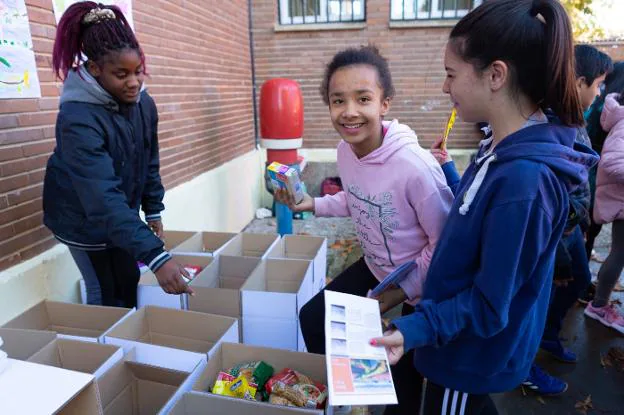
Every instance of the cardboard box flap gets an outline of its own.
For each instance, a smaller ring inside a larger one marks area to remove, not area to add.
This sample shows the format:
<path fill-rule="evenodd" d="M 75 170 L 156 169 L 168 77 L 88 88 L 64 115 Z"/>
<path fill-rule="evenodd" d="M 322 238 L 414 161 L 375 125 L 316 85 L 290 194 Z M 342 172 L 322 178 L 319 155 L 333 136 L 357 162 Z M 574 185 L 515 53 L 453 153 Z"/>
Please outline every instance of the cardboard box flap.
<path fill-rule="evenodd" d="M 56 332 L 32 330 L 0 328 L 0 336 L 4 342 L 2 349 L 7 353 L 9 358 L 20 360 L 26 360 L 39 351 L 45 346 L 57 339 Z"/>
<path fill-rule="evenodd" d="M 112 329 L 106 334 L 107 336 L 131 340 L 136 340 L 146 336 L 149 331 L 148 321 L 146 315 L 146 307 L 144 307 L 127 317 L 123 322 Z"/>
<path fill-rule="evenodd" d="M 165 249 L 170 251 L 187 240 L 193 237 L 198 232 L 186 231 L 167 230 L 163 232 L 163 237 L 162 239 L 165 245 Z"/>
<path fill-rule="evenodd" d="M 296 259 L 313 260 L 326 243 L 326 238 L 302 235 L 285 235 L 271 250 L 266 258 L 281 258 Z"/>
<path fill-rule="evenodd" d="M 43 348 L 29 359 L 30 362 L 53 366 L 66 369 L 95 375 L 98 370 L 104 366 L 108 366 L 114 360 L 120 360 L 123 355 L 123 351 L 117 346 L 108 345 L 63 339 L 58 339 Z"/>
<path fill-rule="evenodd" d="M 96 414 L 102 414 L 102 407 L 99 392 L 94 382 L 92 382 L 57 413 L 60 415 L 73 415 Z"/>
<path fill-rule="evenodd" d="M 84 329 L 71 327 L 67 327 L 58 325 L 50 325 L 47 329 L 54 332 L 58 333 L 61 335 L 78 336 L 88 338 L 97 338 L 103 334 L 103 330 Z"/>
<path fill-rule="evenodd" d="M 264 234 L 242 233 L 235 237 L 221 253 L 222 255 L 252 257 L 262 257 L 276 244 L 279 239 L 279 235 L 273 234 Z"/>
<path fill-rule="evenodd" d="M 255 270 L 262 261 L 258 258 L 244 257 L 229 256 L 224 253 L 221 254 L 219 261 L 219 276 L 225 277 L 248 278 L 251 273 Z"/>
<path fill-rule="evenodd" d="M 201 266 L 202 270 L 208 266 L 213 262 L 214 262 L 214 258 L 205 256 L 179 254 L 173 253 L 172 255 L 175 260 L 180 264 L 184 266 L 189 266 L 187 265 L 196 266 Z"/>
<path fill-rule="evenodd" d="M 51 325 L 55 325 L 93 330 L 99 330 L 103 333 L 129 313 L 132 309 L 113 307 L 97 306 L 47 301 L 47 307 L 50 318 Z"/>
<path fill-rule="evenodd" d="M 268 260 L 261 262 L 247 279 L 247 280 L 240 289 L 242 290 L 255 291 L 267 291 L 267 264 Z"/>
<path fill-rule="evenodd" d="M 202 232 L 193 236 L 173 249 L 172 252 L 185 253 L 213 253 L 221 248 L 237 235 L 233 233 L 213 232 Z"/>
<path fill-rule="evenodd" d="M 283 415 L 304 414 L 317 413 L 316 411 L 312 411 L 300 408 L 278 406 L 266 404 L 260 404 L 246 400 L 200 393 L 196 392 L 186 392 L 168 415 L 246 415 L 250 414 L 257 415 Z"/>
<path fill-rule="evenodd" d="M 227 277 L 221 276 L 219 279 L 219 287 L 223 289 L 240 290 L 240 289 L 245 282 L 247 278 L 235 277 Z"/>
<path fill-rule="evenodd" d="M 144 380 L 137 380 L 137 402 L 139 409 L 139 414 L 158 414 L 176 392 L 179 386 L 173 386 L 161 383 Z"/>
<path fill-rule="evenodd" d="M 234 318 L 190 311 L 175 310 L 156 307 L 147 307 L 147 314 L 150 333 L 157 333 L 197 340 L 210 341 L 219 339 L 236 321 Z"/>
<path fill-rule="evenodd" d="M 148 381 L 176 387 L 180 387 L 189 375 L 189 373 L 175 370 L 158 367 L 129 361 L 126 361 L 125 363 L 136 379 Z"/>
<path fill-rule="evenodd" d="M 219 257 L 213 261 L 198 274 L 195 277 L 189 284 L 193 287 L 200 287 L 215 288 L 219 288 L 219 265 L 222 258 Z"/>
<path fill-rule="evenodd" d="M 301 282 L 297 281 L 271 281 L 271 280 L 267 282 L 267 291 L 271 292 L 296 294 L 301 287 Z"/>
<path fill-rule="evenodd" d="M 280 259 L 269 259 L 263 262 L 265 264 L 258 266 L 240 290 L 255 291 L 271 291 L 297 293 L 299 289 L 294 287 L 300 286 L 305 279 L 309 275 L 311 268 L 311 261 Z"/>
<path fill-rule="evenodd" d="M 102 405 L 106 411 L 107 407 L 125 390 L 131 386 L 135 379 L 132 371 L 126 366 L 129 362 L 122 360 L 116 364 L 98 380 L 96 381 L 100 394 Z"/>
<path fill-rule="evenodd" d="M 189 310 L 203 313 L 216 314 L 236 318 L 241 317 L 241 300 L 239 290 L 234 290 L 215 288 L 206 288 L 202 286 L 198 286 L 192 285 L 195 292 L 195 296 L 189 296 L 187 301 Z"/>
<path fill-rule="evenodd" d="M 216 341 L 204 341 L 196 339 L 151 332 L 147 338 L 140 340 L 146 343 L 166 347 L 200 353 L 204 354 L 211 350 Z"/>
<path fill-rule="evenodd" d="M 7 328 L 29 329 L 36 330 L 45 330 L 51 325 L 45 301 L 43 301 L 28 309 L 24 312 L 3 325 L 2 327 Z"/>

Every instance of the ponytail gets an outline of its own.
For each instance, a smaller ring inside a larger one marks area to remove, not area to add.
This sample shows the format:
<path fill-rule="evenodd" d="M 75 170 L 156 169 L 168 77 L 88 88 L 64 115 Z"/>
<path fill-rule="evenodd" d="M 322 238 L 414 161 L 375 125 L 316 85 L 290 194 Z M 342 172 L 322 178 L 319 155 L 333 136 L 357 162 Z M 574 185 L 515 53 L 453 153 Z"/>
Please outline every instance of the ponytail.
<path fill-rule="evenodd" d="M 54 72 L 59 79 L 65 79 L 70 71 L 84 62 L 84 55 L 89 60 L 99 63 L 109 53 L 126 49 L 131 49 L 137 51 L 144 66 L 144 55 L 134 34 L 127 20 L 119 8 L 113 5 L 107 6 L 90 1 L 74 3 L 65 12 L 59 22 L 53 49 L 52 64 Z"/>
<path fill-rule="evenodd" d="M 575 83 L 574 50 L 571 26 L 564 8 L 557 0 L 499 0 L 485 2 L 459 21 L 450 34 L 451 43 L 457 54 L 473 64 L 477 70 L 481 71 L 497 60 L 502 60 L 510 66 L 511 80 L 513 89 L 524 94 L 543 109 L 552 109 L 562 122 L 569 126 L 579 126 L 584 124 L 582 107 Z"/>

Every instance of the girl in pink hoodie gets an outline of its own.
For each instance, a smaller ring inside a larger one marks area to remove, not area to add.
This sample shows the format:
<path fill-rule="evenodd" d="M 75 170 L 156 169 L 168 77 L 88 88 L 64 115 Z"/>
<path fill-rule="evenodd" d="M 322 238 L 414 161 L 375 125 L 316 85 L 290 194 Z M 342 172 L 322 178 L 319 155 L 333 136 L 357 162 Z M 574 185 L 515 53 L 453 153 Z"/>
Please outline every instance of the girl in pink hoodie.
<path fill-rule="evenodd" d="M 391 272 L 403 263 L 414 260 L 417 266 L 400 285 L 384 292 L 379 299 L 382 313 L 403 302 L 413 304 L 418 301 L 433 252 L 453 201 L 453 197 L 440 166 L 428 150 L 421 148 L 413 130 L 397 121 L 382 121 L 389 110 L 394 91 L 387 62 L 373 46 L 349 49 L 336 54 L 327 67 L 321 89 L 322 97 L 328 106 L 333 126 L 342 138 L 337 150 L 337 163 L 344 190 L 336 195 L 313 199 L 308 194 L 299 205 L 295 205 L 282 192 L 276 196 L 296 211 L 313 211 L 318 216 L 352 216 L 364 256 L 330 283 L 325 289 L 364 296 Z M 324 293 L 321 292 L 308 302 L 299 313 L 301 328 L 308 351 L 314 353 L 325 353 L 324 313 Z M 386 413 L 411 413 L 418 407 L 421 377 L 415 372 L 411 363 L 412 356 L 407 356 L 392 369 L 398 391 L 399 407 L 390 407 Z M 411 313 L 414 307 L 404 303 L 403 314 Z"/>
<path fill-rule="evenodd" d="M 601 126 L 608 134 L 602 150 L 601 159 L 598 166 L 594 212 L 594 220 L 599 224 L 612 223 L 612 241 L 610 253 L 598 272 L 598 284 L 594 300 L 585 308 L 585 315 L 599 321 L 605 325 L 611 327 L 624 334 L 624 316 L 615 305 L 609 304 L 610 295 L 624 268 L 624 87 L 621 92 L 611 94 L 606 97 L 601 116 Z"/>

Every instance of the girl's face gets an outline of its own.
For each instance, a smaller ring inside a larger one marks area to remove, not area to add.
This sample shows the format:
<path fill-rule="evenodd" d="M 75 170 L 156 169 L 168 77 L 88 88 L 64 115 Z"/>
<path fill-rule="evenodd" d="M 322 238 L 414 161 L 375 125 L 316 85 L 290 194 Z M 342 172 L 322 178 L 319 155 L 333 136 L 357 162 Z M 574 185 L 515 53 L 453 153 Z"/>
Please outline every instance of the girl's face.
<path fill-rule="evenodd" d="M 143 65 L 139 54 L 136 50 L 126 49 L 119 52 L 112 52 L 102 60 L 100 64 L 89 61 L 89 71 L 98 81 L 100 85 L 118 101 L 124 104 L 131 104 L 137 102 L 144 79 Z"/>
<path fill-rule="evenodd" d="M 443 92 L 449 94 L 453 104 L 456 107 L 458 116 L 465 122 L 481 122 L 488 121 L 488 105 L 492 99 L 490 86 L 484 73 L 479 74 L 471 63 L 464 61 L 455 51 L 449 41 L 446 48 L 444 62 L 447 75 L 443 87 Z"/>
<path fill-rule="evenodd" d="M 335 129 L 346 142 L 357 148 L 371 151 L 381 143 L 381 118 L 386 115 L 390 108 L 390 98 L 386 98 L 379 82 L 377 69 L 370 65 L 361 64 L 343 67 L 334 72 L 330 79 L 328 91 L 330 116 Z"/>

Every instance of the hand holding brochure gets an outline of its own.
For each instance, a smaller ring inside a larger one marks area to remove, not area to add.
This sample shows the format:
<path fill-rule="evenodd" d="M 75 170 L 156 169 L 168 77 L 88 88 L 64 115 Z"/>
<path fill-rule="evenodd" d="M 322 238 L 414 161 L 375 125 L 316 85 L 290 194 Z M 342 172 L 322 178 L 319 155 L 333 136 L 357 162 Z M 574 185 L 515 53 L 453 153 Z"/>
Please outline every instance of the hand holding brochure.
<path fill-rule="evenodd" d="M 383 336 L 378 300 L 325 290 L 325 308 L 326 356 L 330 405 L 375 405 L 396 404 L 397 400 L 386 350 L 383 348 L 370 346 L 370 339 Z"/>
<path fill-rule="evenodd" d="M 378 297 L 386 290 L 392 286 L 399 286 L 399 283 L 403 281 L 416 266 L 416 262 L 412 260 L 397 267 L 392 273 L 388 274 L 384 280 L 380 283 L 369 293 L 368 297 L 374 298 Z"/>

